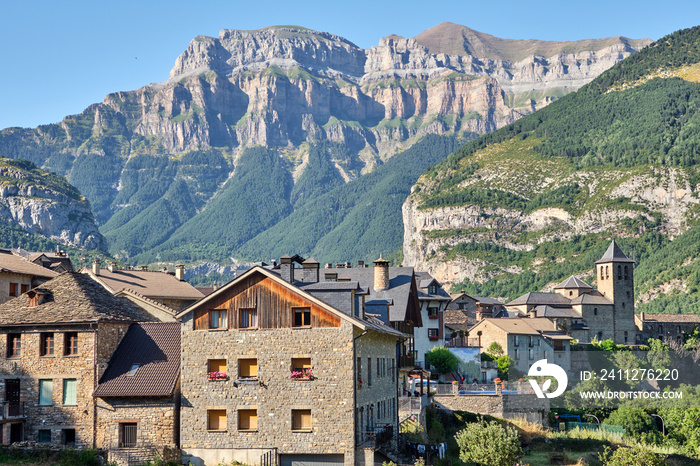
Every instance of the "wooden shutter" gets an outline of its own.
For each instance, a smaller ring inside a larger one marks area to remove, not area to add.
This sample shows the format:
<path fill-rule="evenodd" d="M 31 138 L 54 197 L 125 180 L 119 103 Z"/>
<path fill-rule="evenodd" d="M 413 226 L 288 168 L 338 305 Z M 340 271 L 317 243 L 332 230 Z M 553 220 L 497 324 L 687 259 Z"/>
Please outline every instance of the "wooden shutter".
<path fill-rule="evenodd" d="M 197 309 L 194 313 L 194 330 L 204 330 L 209 328 L 209 315 L 206 309 Z"/>

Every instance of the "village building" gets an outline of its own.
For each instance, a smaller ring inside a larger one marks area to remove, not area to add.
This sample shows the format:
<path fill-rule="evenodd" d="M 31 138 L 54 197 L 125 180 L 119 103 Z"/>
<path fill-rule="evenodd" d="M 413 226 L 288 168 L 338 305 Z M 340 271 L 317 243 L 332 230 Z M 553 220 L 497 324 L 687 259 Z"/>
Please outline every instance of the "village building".
<path fill-rule="evenodd" d="M 131 325 L 110 360 L 93 395 L 96 399 L 96 447 L 109 451 L 107 460 L 121 466 L 139 465 L 158 456 L 166 461 L 179 461 L 180 397 L 180 343 L 181 331 L 179 322 L 142 322 Z"/>
<path fill-rule="evenodd" d="M 697 329 L 700 329 L 700 315 L 692 314 L 651 314 L 643 312 L 634 316 L 639 333 L 641 343 L 646 343 L 649 338 L 659 339 L 667 343 L 675 342 L 677 344 L 683 344 L 686 335 L 691 334 Z"/>
<path fill-rule="evenodd" d="M 632 345 L 639 342 L 634 314 L 634 261 L 626 257 L 614 240 L 613 240 L 601 259 L 595 262 L 595 268 L 598 290 L 594 290 L 590 285 L 573 276 L 554 287 L 554 293 L 531 292 L 521 296 L 505 305 L 509 311 L 516 311 L 529 317 L 547 319 L 580 342 L 600 341 L 609 339 L 618 344 Z"/>
<path fill-rule="evenodd" d="M 434 347 L 445 346 L 445 310 L 451 299 L 448 293 L 444 290 L 439 282 L 426 272 L 415 272 L 418 291 L 418 298 L 423 326 L 414 328 L 413 338 L 416 357 L 415 364 L 429 370 L 429 365 L 426 360 L 426 354 Z"/>
<path fill-rule="evenodd" d="M 115 297 L 86 275 L 69 272 L 65 273 L 0 305 L 0 347 L 4 351 L 0 357 L 0 399 L 2 403 L 2 415 L 0 421 L 0 440 L 5 444 L 23 440 L 35 441 L 41 444 L 86 447 L 96 447 L 96 414 L 93 397 L 97 382 L 117 346 L 131 324 L 135 322 L 155 320 L 152 316 L 127 300 Z"/>
<path fill-rule="evenodd" d="M 518 377 L 527 374 L 531 365 L 541 359 L 545 359 L 558 365 L 568 372 L 571 370 L 570 351 L 570 344 L 572 337 L 566 335 L 554 324 L 547 318 L 485 318 L 472 328 L 471 333 L 477 336 L 482 352 L 487 352 L 492 343 L 497 343 L 502 349 L 504 355 L 508 355 L 513 361 L 511 368 L 516 370 Z"/>
<path fill-rule="evenodd" d="M 68 256 L 65 251 L 59 251 L 53 252 L 26 252 L 26 257 L 28 261 L 49 269 L 58 273 L 62 273 L 66 271 L 71 272 L 75 271 L 71 260 Z"/>
<path fill-rule="evenodd" d="M 102 285 L 111 293 L 116 295 L 123 291 L 122 296 L 134 301 L 139 301 L 139 296 L 158 303 L 175 311 L 181 311 L 203 297 L 204 295 L 194 287 L 184 280 L 184 266 L 180 265 L 176 266 L 174 273 L 170 273 L 167 269 L 156 271 L 149 270 L 145 267 L 141 267 L 136 270 L 128 269 L 119 269 L 114 262 L 109 263 L 107 268 L 100 267 L 100 262 L 95 260 L 90 268 L 81 269 L 82 273 L 86 274 Z M 141 300 L 136 304 L 145 306 L 147 301 Z"/>
<path fill-rule="evenodd" d="M 50 269 L 31 262 L 20 255 L 14 254 L 10 249 L 0 249 L 0 304 L 20 295 L 46 281 L 58 276 L 58 273 Z"/>
<path fill-rule="evenodd" d="M 459 347 L 478 346 L 477 339 L 470 332 L 471 327 L 485 318 L 500 318 L 515 317 L 519 315 L 517 311 L 508 312 L 501 301 L 494 298 L 471 296 L 463 291 L 459 293 L 450 295 L 451 299 L 444 312 L 445 326 L 445 344 L 449 347 Z"/>
<path fill-rule="evenodd" d="M 327 283 L 315 281 L 320 269 L 313 260 L 305 261 L 306 268 L 296 268 L 290 257 L 284 257 L 275 272 L 261 267 L 254 267 L 179 314 L 182 323 L 181 400 L 181 423 L 180 436 L 182 460 L 197 465 L 213 465 L 234 460 L 242 463 L 291 465 L 300 461 L 309 464 L 347 464 L 373 462 L 374 443 L 381 432 L 398 432 L 398 400 L 397 355 L 404 335 L 371 316 L 365 316 L 362 301 L 366 291 L 356 283 Z"/>

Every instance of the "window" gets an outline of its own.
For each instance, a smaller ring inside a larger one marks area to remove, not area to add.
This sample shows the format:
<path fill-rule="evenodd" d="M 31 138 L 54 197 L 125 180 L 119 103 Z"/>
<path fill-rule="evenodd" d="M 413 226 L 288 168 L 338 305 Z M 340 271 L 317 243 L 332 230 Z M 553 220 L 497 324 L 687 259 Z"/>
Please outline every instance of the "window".
<path fill-rule="evenodd" d="M 227 328 L 227 310 L 210 310 L 210 329 L 223 329 Z"/>
<path fill-rule="evenodd" d="M 621 280 L 622 278 L 622 269 L 621 265 L 618 265 L 617 272 L 617 276 L 618 280 Z"/>
<path fill-rule="evenodd" d="M 7 357 L 21 357 L 21 334 L 8 334 L 7 341 Z"/>
<path fill-rule="evenodd" d="M 227 361 L 224 359 L 208 359 L 208 369 L 207 376 L 209 380 L 221 380 L 227 378 Z"/>
<path fill-rule="evenodd" d="M 382 369 L 381 360 L 380 358 L 376 358 L 377 376 L 377 378 L 381 377 L 382 374 L 381 373 Z"/>
<path fill-rule="evenodd" d="M 257 409 L 243 409 L 238 411 L 238 430 L 247 430 L 254 431 L 258 429 L 258 424 Z"/>
<path fill-rule="evenodd" d="M 77 379 L 64 379 L 63 384 L 63 405 L 73 406 L 77 405 Z"/>
<path fill-rule="evenodd" d="M 310 308 L 293 308 L 293 327 L 311 327 L 311 312 Z"/>
<path fill-rule="evenodd" d="M 516 347 L 516 349 L 514 349 L 514 359 L 519 360 L 520 356 L 519 358 L 519 351 Z"/>
<path fill-rule="evenodd" d="M 624 343 L 627 343 L 628 341 L 628 331 L 624 331 Z"/>
<path fill-rule="evenodd" d="M 606 265 L 605 268 L 605 273 L 607 279 L 609 276 L 609 266 Z"/>
<path fill-rule="evenodd" d="M 119 448 L 129 448 L 137 446 L 137 423 L 120 423 L 119 430 Z"/>
<path fill-rule="evenodd" d="M 13 297 L 16 296 L 17 296 L 18 284 L 16 283 L 9 283 L 9 296 Z"/>
<path fill-rule="evenodd" d="M 599 331 L 597 335 L 598 339 L 599 342 L 603 340 L 603 332 L 601 331 Z"/>
<path fill-rule="evenodd" d="M 257 359 L 238 359 L 239 371 L 239 379 L 257 379 L 258 373 Z"/>
<path fill-rule="evenodd" d="M 311 409 L 296 409 L 292 411 L 292 431 L 311 431 Z"/>
<path fill-rule="evenodd" d="M 367 381 L 367 385 L 370 386 L 372 385 L 372 361 L 371 357 L 367 357 L 367 375 L 368 373 Z"/>
<path fill-rule="evenodd" d="M 223 431 L 227 429 L 227 423 L 226 412 L 225 408 L 220 410 L 208 410 L 207 413 L 208 420 L 207 423 L 207 430 Z"/>
<path fill-rule="evenodd" d="M 519 346 L 519 335 L 514 335 L 514 346 Z"/>
<path fill-rule="evenodd" d="M 533 347 L 534 345 L 534 340 L 533 336 L 530 335 L 528 338 L 528 345 L 529 347 Z"/>
<path fill-rule="evenodd" d="M 258 328 L 257 309 L 253 308 L 239 310 L 240 314 L 239 324 L 239 328 Z"/>
<path fill-rule="evenodd" d="M 356 367 L 357 375 L 357 379 L 358 385 L 361 384 L 362 380 L 361 373 L 362 373 L 361 362 L 361 357 L 357 357 Z"/>
<path fill-rule="evenodd" d="M 21 292 L 22 294 L 28 291 L 29 287 L 29 285 L 27 284 L 21 284 Z"/>
<path fill-rule="evenodd" d="M 76 441 L 76 433 L 75 429 L 62 429 L 62 444 L 68 446 L 74 446 Z"/>
<path fill-rule="evenodd" d="M 64 355 L 69 356 L 74 356 L 78 354 L 78 332 L 66 332 L 64 339 Z"/>
<path fill-rule="evenodd" d="M 594 308 L 594 315 L 598 315 L 598 309 L 596 308 Z"/>
<path fill-rule="evenodd" d="M 428 336 L 429 340 L 434 341 L 438 340 L 439 335 L 438 334 L 438 329 L 435 329 L 432 328 L 428 329 Z"/>
<path fill-rule="evenodd" d="M 310 374 L 312 369 L 311 362 L 311 358 L 292 358 L 292 366 L 291 368 L 293 372 L 298 372 L 303 374 L 307 372 Z M 303 378 L 302 376 L 297 378 Z"/>
<path fill-rule="evenodd" d="M 682 333 L 682 330 L 680 325 L 678 325 L 677 328 L 677 333 L 680 333 L 678 334 Z"/>
<path fill-rule="evenodd" d="M 658 327 L 658 333 L 661 334 L 663 333 L 663 327 L 664 326 L 660 325 Z"/>
<path fill-rule="evenodd" d="M 39 406 L 49 406 L 53 405 L 53 380 L 39 380 Z"/>
<path fill-rule="evenodd" d="M 54 356 L 54 333 L 41 333 L 40 338 L 40 356 Z"/>
<path fill-rule="evenodd" d="M 624 279 L 627 280 L 629 275 L 628 274 L 628 266 L 624 266 Z"/>
<path fill-rule="evenodd" d="M 437 287 L 435 284 L 431 284 L 428 288 L 428 293 L 431 294 L 437 294 Z"/>
<path fill-rule="evenodd" d="M 600 270 L 600 279 L 603 280 L 604 278 L 603 268 L 601 265 Z"/>
<path fill-rule="evenodd" d="M 39 430 L 38 431 L 38 443 L 44 443 L 42 444 L 51 443 L 51 430 L 45 429 L 41 429 Z"/>
<path fill-rule="evenodd" d="M 130 369 L 126 376 L 131 377 L 133 377 L 141 366 L 141 364 L 139 363 L 134 363 L 136 364 L 132 364 Z"/>
<path fill-rule="evenodd" d="M 428 317 L 431 319 L 438 319 L 439 316 L 438 315 L 439 308 L 437 307 L 429 307 L 428 310 Z"/>
<path fill-rule="evenodd" d="M 533 360 L 534 358 L 534 353 L 535 353 L 534 349 L 529 349 L 529 355 L 528 355 L 530 360 Z"/>

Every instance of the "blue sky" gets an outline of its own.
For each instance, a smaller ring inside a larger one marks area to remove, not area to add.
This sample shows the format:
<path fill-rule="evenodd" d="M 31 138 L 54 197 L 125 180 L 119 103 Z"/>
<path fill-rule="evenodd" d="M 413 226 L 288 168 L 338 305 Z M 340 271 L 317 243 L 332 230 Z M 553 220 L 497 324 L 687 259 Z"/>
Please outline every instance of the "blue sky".
<path fill-rule="evenodd" d="M 697 0 L 573 1 L 564 0 L 436 1 L 376 1 L 359 0 L 348 2 L 318 1 L 186 1 L 182 0 L 60 1 L 5 1 L 0 3 L 1 68 L 0 73 L 0 129 L 11 126 L 33 127 L 40 124 L 59 122 L 66 115 L 78 113 L 91 103 L 100 102 L 110 92 L 136 89 L 146 84 L 165 80 L 176 58 L 196 35 L 216 36 L 221 29 L 256 29 L 272 25 L 293 24 L 337 34 L 364 48 L 375 46 L 382 37 L 393 33 L 410 38 L 444 21 L 454 22 L 498 37 L 518 39 L 571 40 L 617 36 L 658 38 L 674 31 L 700 23 L 700 4 Z"/>

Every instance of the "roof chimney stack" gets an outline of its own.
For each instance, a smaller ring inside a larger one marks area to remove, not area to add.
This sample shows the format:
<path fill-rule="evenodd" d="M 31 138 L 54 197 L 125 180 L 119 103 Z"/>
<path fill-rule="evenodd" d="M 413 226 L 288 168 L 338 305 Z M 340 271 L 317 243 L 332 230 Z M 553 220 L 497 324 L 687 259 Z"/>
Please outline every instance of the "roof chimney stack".
<path fill-rule="evenodd" d="M 378 291 L 386 290 L 390 288 L 389 271 L 389 261 L 383 259 L 380 253 L 380 258 L 374 262 L 374 289 Z"/>
<path fill-rule="evenodd" d="M 319 272 L 320 264 L 311 257 L 302 263 L 303 271 L 303 283 L 315 283 L 319 282 Z"/>
<path fill-rule="evenodd" d="M 289 283 L 294 283 L 294 264 L 291 257 L 289 255 L 285 255 L 280 258 L 280 272 L 281 278 Z"/>
<path fill-rule="evenodd" d="M 99 276 L 100 274 L 100 260 L 98 259 L 94 259 L 92 263 L 92 272 L 95 276 Z"/>
<path fill-rule="evenodd" d="M 184 274 L 185 276 L 185 266 L 181 264 L 177 264 L 175 268 L 175 278 L 179 281 L 184 281 L 185 279 Z"/>
<path fill-rule="evenodd" d="M 110 261 L 109 260 L 107 269 L 108 269 L 110 273 L 114 273 L 116 269 L 116 262 L 112 261 Z"/>

